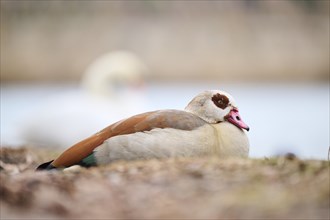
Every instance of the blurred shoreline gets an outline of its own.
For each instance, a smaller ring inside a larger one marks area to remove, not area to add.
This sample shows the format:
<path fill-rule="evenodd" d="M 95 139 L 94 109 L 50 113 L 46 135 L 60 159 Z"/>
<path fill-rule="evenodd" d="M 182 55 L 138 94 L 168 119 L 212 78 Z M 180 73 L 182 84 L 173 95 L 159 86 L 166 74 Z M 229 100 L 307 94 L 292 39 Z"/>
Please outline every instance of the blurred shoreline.
<path fill-rule="evenodd" d="M 98 1 L 94 2 L 58 1 L 46 2 L 34 1 L 1 1 L 1 82 L 24 81 L 67 81 L 78 82 L 86 68 L 95 58 L 106 52 L 121 49 L 132 51 L 144 61 L 149 68 L 148 78 L 152 80 L 179 80 L 194 79 L 198 80 L 259 81 L 329 81 L 329 1 L 195 1 L 191 2 L 137 1 Z"/>

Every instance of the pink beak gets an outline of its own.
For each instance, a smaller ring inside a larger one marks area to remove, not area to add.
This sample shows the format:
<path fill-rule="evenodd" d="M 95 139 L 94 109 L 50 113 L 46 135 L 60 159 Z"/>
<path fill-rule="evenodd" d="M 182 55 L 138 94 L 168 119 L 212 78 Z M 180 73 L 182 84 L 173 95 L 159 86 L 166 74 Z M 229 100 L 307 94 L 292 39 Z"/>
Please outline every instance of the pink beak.
<path fill-rule="evenodd" d="M 236 109 L 232 109 L 229 113 L 225 118 L 226 120 L 239 128 L 244 129 L 248 131 L 249 131 L 249 127 L 243 122 L 239 114 L 239 111 Z"/>

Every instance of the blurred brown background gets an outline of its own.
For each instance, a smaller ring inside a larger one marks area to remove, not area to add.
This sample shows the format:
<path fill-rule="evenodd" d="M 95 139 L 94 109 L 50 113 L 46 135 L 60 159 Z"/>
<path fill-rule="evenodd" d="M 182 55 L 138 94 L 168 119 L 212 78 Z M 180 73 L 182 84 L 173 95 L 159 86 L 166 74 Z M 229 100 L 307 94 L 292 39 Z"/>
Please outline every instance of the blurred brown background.
<path fill-rule="evenodd" d="M 78 81 L 86 68 L 96 57 L 111 50 L 124 49 L 135 52 L 151 68 L 149 78 L 157 80 L 185 80 L 189 75 L 189 79 L 246 80 L 269 80 L 321 81 L 329 78 L 329 1 L 5 1 L 1 0 L 1 82 L 24 81 Z"/>

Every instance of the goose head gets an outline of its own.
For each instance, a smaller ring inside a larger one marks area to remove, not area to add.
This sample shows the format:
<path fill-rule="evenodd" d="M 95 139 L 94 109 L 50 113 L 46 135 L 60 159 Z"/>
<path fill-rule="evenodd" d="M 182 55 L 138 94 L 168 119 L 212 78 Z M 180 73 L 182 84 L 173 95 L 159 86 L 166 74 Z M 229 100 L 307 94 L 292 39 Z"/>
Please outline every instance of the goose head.
<path fill-rule="evenodd" d="M 239 110 L 233 97 L 228 93 L 223 91 L 217 90 L 209 90 L 199 94 L 189 103 L 185 109 L 185 111 L 192 113 L 198 116 L 208 122 L 213 124 L 222 122 L 226 121 L 232 124 L 241 129 L 245 129 L 245 130 L 249 131 L 249 127 L 244 123 L 239 114 Z"/>

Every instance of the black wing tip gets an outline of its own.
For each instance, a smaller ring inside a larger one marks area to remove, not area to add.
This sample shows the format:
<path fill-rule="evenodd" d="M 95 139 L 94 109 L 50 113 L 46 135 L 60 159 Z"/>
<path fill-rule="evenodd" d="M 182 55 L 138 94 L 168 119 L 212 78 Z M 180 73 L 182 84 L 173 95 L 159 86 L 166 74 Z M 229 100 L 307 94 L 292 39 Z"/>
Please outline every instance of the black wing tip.
<path fill-rule="evenodd" d="M 54 160 L 51 160 L 51 161 L 43 163 L 36 168 L 36 171 L 46 170 L 50 170 L 55 169 L 57 168 L 55 167 L 51 164 Z"/>

